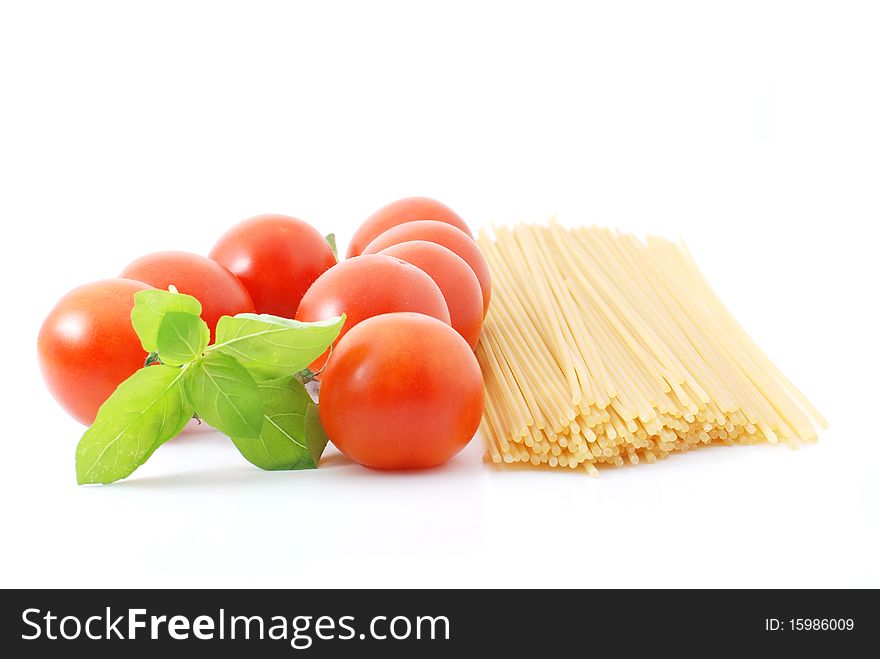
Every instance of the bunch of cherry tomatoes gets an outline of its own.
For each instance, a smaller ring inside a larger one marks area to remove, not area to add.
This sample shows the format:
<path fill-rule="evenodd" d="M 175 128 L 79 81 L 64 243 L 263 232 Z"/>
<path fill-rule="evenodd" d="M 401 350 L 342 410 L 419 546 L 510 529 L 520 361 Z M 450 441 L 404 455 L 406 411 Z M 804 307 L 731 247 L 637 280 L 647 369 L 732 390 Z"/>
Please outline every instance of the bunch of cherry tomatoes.
<path fill-rule="evenodd" d="M 445 462 L 467 444 L 478 428 L 483 408 L 483 381 L 474 352 L 492 291 L 488 266 L 465 222 L 447 206 L 430 198 L 414 197 L 392 202 L 366 219 L 353 236 L 345 260 L 339 262 L 326 239 L 311 225 L 288 215 L 262 215 L 241 222 L 222 235 L 207 256 L 173 251 L 148 254 L 130 263 L 117 278 L 90 283 L 70 291 L 57 303 L 43 323 L 38 340 L 39 363 L 52 395 L 76 420 L 91 425 L 99 408 L 120 383 L 144 365 L 146 355 L 132 327 L 130 316 L 137 290 L 173 287 L 200 300 L 203 318 L 213 333 L 220 316 L 251 312 L 315 322 L 345 313 L 347 319 L 334 345 L 310 366 L 320 384 L 319 414 L 327 436 L 346 455 L 365 466 L 387 469 L 431 467 Z"/>

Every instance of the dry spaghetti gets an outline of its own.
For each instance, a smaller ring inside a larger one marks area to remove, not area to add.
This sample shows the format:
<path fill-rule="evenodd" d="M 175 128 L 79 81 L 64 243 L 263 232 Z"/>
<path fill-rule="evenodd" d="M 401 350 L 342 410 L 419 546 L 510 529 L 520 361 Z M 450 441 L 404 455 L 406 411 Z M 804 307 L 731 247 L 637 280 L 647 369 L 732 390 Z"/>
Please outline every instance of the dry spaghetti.
<path fill-rule="evenodd" d="M 816 441 L 816 425 L 827 425 L 820 414 L 759 349 L 718 299 L 684 247 L 657 237 L 643 239 L 602 228 L 565 229 L 554 222 L 547 226 L 519 225 L 481 232 L 478 241 L 489 263 L 493 279 L 493 299 L 476 352 L 485 378 L 486 403 L 482 429 L 489 461 L 501 464 L 519 463 L 596 472 L 596 466 L 657 461 L 674 452 L 709 444 L 795 443 Z"/>

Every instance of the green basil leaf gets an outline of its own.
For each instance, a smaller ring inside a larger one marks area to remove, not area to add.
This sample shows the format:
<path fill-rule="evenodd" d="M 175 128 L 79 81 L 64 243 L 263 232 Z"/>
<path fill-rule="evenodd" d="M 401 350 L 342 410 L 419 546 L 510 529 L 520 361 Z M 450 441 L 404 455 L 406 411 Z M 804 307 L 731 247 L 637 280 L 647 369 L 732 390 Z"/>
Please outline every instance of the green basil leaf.
<path fill-rule="evenodd" d="M 121 384 L 100 408 L 94 424 L 83 434 L 76 451 L 76 471 L 79 484 L 108 483 L 125 478 L 147 460 L 154 450 L 180 432 L 192 415 L 192 409 L 185 398 L 183 385 L 187 369 L 163 365 L 156 365 L 139 370 Z"/>
<path fill-rule="evenodd" d="M 308 423 L 308 411 L 315 406 L 302 384 L 293 376 L 278 379 L 260 382 L 259 387 L 264 407 L 264 415 L 261 433 L 258 440 L 232 437 L 233 443 L 247 460 L 261 469 L 270 470 L 291 470 L 316 468 L 321 451 L 315 455 L 309 442 Z"/>
<path fill-rule="evenodd" d="M 263 419 L 263 404 L 258 385 L 245 367 L 228 355 L 215 352 L 207 355 L 192 365 L 186 384 L 186 390 L 189 401 L 196 413 L 210 425 L 228 436 L 255 440 L 259 437 Z"/>
<path fill-rule="evenodd" d="M 328 442 L 328 438 L 320 421 L 318 405 L 311 402 L 306 411 L 305 426 L 305 436 L 307 444 L 315 466 L 317 467 L 324 450 Z"/>
<path fill-rule="evenodd" d="M 154 290 L 150 289 L 136 292 L 134 296 L 135 305 L 131 313 L 132 325 L 141 341 L 144 350 L 149 353 L 156 352 L 159 329 L 165 313 L 174 312 L 189 314 L 199 318 L 202 310 L 200 302 L 192 296 L 158 289 Z"/>
<path fill-rule="evenodd" d="M 345 319 L 344 315 L 326 320 L 308 323 L 262 314 L 240 314 L 234 317 L 225 316 L 220 319 L 216 332 L 216 343 L 209 349 L 235 358 L 259 380 L 274 379 L 295 373 L 305 368 L 328 348 L 338 336 Z"/>
<path fill-rule="evenodd" d="M 170 365 L 182 365 L 196 360 L 206 348 L 210 338 L 210 331 L 207 325 L 201 318 L 187 313 L 177 312 L 166 312 L 163 317 L 158 329 L 157 340 L 157 351 L 162 363 Z"/>

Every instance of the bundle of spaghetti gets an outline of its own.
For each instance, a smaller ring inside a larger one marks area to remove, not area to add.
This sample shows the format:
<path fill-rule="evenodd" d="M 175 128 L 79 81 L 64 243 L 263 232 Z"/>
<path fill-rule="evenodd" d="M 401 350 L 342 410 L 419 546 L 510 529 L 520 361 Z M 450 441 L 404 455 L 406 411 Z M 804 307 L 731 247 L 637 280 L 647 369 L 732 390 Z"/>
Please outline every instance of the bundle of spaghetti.
<path fill-rule="evenodd" d="M 487 447 L 486 460 L 499 464 L 527 463 L 534 466 L 579 469 L 595 475 L 597 466 L 652 463 L 671 454 L 710 444 L 797 443 L 817 440 L 816 427 L 827 425 L 821 415 L 754 343 L 714 293 L 685 246 L 660 238 L 635 236 L 597 227 L 565 229 L 554 221 L 547 226 L 521 224 L 482 231 L 477 240 L 491 266 L 493 297 L 476 353 L 485 379 L 486 401 L 481 431 Z"/>

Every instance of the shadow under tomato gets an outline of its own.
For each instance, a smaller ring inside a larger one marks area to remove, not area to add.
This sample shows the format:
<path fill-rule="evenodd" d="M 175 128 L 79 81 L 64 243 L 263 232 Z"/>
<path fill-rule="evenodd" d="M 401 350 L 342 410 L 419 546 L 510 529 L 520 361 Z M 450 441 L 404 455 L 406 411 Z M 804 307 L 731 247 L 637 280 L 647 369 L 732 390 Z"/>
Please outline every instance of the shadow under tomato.
<path fill-rule="evenodd" d="M 466 468 L 454 457 L 441 465 L 425 468 L 401 469 L 383 469 L 360 465 L 342 453 L 335 451 L 322 457 L 319 468 L 321 470 L 347 467 L 351 468 L 352 474 L 357 474 L 358 477 L 377 477 L 384 476 L 394 478 L 407 478 L 415 476 L 433 475 Z"/>

